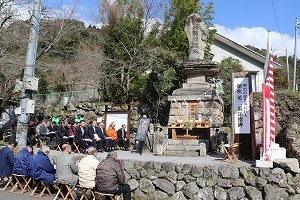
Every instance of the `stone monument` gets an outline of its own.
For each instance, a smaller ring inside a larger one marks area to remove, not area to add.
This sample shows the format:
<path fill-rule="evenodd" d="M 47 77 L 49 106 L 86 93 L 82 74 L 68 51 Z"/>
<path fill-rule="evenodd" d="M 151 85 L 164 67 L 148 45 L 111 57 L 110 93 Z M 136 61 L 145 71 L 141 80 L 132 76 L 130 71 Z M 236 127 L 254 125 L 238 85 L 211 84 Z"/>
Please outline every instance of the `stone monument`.
<path fill-rule="evenodd" d="M 169 118 L 170 123 L 175 121 L 178 122 L 195 120 L 195 122 L 200 122 L 204 120 L 208 121 L 210 127 L 218 127 L 222 126 L 224 117 L 223 114 L 223 100 L 219 97 L 219 93 L 216 89 L 216 79 L 209 79 L 219 73 L 219 64 L 216 62 L 204 59 L 205 57 L 208 34 L 208 30 L 205 25 L 199 14 L 192 14 L 186 19 L 185 30 L 189 43 L 189 56 L 188 60 L 176 64 L 176 66 L 181 73 L 187 77 L 187 81 L 183 84 L 182 88 L 177 89 L 173 91 L 172 96 L 167 97 L 171 104 Z M 213 80 L 213 85 L 209 83 L 209 80 Z"/>

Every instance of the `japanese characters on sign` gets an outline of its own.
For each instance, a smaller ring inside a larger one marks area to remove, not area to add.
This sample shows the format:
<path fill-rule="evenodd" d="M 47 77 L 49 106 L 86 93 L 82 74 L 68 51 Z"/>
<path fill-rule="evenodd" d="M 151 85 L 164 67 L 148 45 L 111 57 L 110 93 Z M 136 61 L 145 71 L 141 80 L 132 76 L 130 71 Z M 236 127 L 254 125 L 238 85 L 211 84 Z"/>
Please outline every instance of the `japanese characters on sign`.
<path fill-rule="evenodd" d="M 250 134 L 250 110 L 249 89 L 249 82 L 248 78 L 234 78 L 233 82 L 234 92 L 233 96 L 234 108 L 234 118 L 235 134 Z"/>
<path fill-rule="evenodd" d="M 199 54 L 198 43 L 198 23 L 193 22 L 192 31 L 192 41 L 193 41 L 192 43 L 193 49 L 191 53 L 194 54 Z"/>

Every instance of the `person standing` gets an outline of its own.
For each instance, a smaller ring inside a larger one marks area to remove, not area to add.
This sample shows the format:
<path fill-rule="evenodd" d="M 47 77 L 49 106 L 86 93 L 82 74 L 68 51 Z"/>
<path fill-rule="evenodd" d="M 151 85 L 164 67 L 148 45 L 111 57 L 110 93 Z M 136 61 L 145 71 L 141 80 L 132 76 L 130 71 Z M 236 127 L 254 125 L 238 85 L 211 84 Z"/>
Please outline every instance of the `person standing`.
<path fill-rule="evenodd" d="M 150 122 L 150 118 L 145 114 L 140 119 L 138 125 L 137 132 L 135 138 L 135 147 L 134 147 L 136 150 L 140 155 L 142 154 L 143 146 L 145 142 L 148 135 L 148 130 Z"/>
<path fill-rule="evenodd" d="M 3 147 L 0 151 L 0 176 L 5 176 L 7 177 L 12 175 L 14 163 L 14 155 L 13 151 L 15 147 L 16 147 L 18 143 L 15 141 L 11 141 L 6 145 L 8 146 Z"/>
<path fill-rule="evenodd" d="M 32 147 L 28 146 L 26 146 L 20 151 L 19 152 L 16 156 L 14 160 L 14 164 L 13 171 L 14 174 L 23 175 L 27 176 L 28 177 L 30 176 L 31 172 L 32 157 L 33 151 Z"/>
<path fill-rule="evenodd" d="M 70 154 L 72 153 L 71 146 L 68 144 L 63 144 L 62 147 L 62 154 L 61 154 L 57 157 L 56 164 L 56 177 L 58 181 L 62 182 L 66 181 L 68 184 L 73 185 L 77 183 L 78 179 L 78 169 L 75 162 L 74 157 Z"/>
<path fill-rule="evenodd" d="M 117 153 L 114 151 L 108 153 L 106 159 L 100 162 L 96 170 L 96 188 L 98 192 L 112 194 L 119 195 L 123 194 L 123 199 L 126 200 L 131 200 L 131 190 L 129 185 L 125 183 L 125 175 L 120 161 L 117 157 Z"/>
<path fill-rule="evenodd" d="M 95 147 L 91 146 L 92 147 L 89 147 L 87 151 L 88 155 L 79 161 L 78 168 L 79 182 L 80 186 L 87 188 L 92 188 L 92 190 L 95 186 L 96 169 L 100 161 L 97 158 L 97 150 Z"/>

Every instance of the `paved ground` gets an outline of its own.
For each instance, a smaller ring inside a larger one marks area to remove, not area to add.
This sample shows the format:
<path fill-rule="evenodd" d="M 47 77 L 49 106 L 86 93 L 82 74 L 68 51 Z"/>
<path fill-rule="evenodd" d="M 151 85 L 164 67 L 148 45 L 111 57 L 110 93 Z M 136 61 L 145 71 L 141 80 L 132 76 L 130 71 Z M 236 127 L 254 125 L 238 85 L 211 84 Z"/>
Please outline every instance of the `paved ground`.
<path fill-rule="evenodd" d="M 28 192 L 25 193 L 21 195 L 22 194 L 13 193 L 6 191 L 2 191 L 2 187 L 1 186 L 0 193 L 0 200 L 27 200 L 38 199 L 49 200 L 53 200 L 54 197 L 52 197 L 49 195 L 45 195 L 44 197 L 40 198 L 36 196 L 37 197 L 30 197 L 30 193 Z"/>
<path fill-rule="evenodd" d="M 187 157 L 165 156 L 156 156 L 147 150 L 144 151 L 142 155 L 141 155 L 137 153 L 132 153 L 129 151 L 125 151 L 117 150 L 118 155 L 119 159 L 124 160 L 130 160 L 147 161 L 164 162 L 181 163 L 208 165 L 212 165 L 231 164 L 229 161 L 221 162 L 224 156 L 224 154 L 210 154 L 204 157 Z M 250 166 L 254 164 L 254 162 L 252 161 L 239 161 L 233 165 L 238 166 Z M 97 157 L 103 159 L 104 159 L 108 153 L 104 152 L 102 153 L 98 153 Z M 56 157 L 61 152 L 55 151 L 51 151 L 49 156 L 53 156 Z"/>

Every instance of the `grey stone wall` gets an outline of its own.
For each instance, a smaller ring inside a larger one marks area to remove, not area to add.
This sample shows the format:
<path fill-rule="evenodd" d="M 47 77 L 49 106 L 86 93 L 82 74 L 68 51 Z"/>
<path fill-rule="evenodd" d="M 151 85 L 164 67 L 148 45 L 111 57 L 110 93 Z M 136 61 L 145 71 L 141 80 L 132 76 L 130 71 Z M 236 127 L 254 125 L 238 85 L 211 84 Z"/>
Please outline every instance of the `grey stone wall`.
<path fill-rule="evenodd" d="M 173 200 L 177 199 L 216 199 L 220 200 L 233 199 L 252 199 L 256 200 L 263 199 L 269 200 L 284 199 L 300 199 L 300 174 L 292 174 L 280 168 L 269 169 L 267 168 L 254 168 L 246 166 L 239 167 L 232 164 L 227 164 L 215 166 L 206 166 L 186 164 L 163 163 L 150 161 L 146 162 L 138 161 L 126 160 L 123 161 L 126 178 L 126 182 L 130 185 L 132 191 L 133 199 L 159 199 L 164 200 L 169 199 Z"/>

